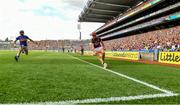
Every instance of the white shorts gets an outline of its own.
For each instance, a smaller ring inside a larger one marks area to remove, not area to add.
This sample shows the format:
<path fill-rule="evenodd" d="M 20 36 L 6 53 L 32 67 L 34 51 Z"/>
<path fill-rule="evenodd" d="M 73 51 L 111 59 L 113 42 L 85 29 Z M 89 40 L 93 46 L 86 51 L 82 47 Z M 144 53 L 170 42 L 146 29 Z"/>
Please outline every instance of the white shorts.
<path fill-rule="evenodd" d="M 103 47 L 97 47 L 96 49 L 95 47 L 95 52 L 101 52 L 103 49 Z"/>

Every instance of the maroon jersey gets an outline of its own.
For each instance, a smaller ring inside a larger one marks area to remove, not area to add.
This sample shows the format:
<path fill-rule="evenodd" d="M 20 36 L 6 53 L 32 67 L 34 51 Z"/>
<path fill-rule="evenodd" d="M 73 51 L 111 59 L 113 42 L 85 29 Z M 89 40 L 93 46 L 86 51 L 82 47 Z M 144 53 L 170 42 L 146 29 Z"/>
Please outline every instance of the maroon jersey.
<path fill-rule="evenodd" d="M 93 43 L 95 49 L 96 48 L 101 47 L 101 40 L 102 42 L 101 38 L 97 37 L 96 38 L 92 38 L 91 42 Z"/>

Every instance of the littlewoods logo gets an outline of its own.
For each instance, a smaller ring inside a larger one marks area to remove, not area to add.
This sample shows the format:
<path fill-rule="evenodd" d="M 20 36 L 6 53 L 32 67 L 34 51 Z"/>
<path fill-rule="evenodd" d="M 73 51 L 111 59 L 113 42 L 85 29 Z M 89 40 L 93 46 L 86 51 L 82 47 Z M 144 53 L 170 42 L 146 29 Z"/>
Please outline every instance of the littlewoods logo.
<path fill-rule="evenodd" d="M 161 61 L 165 61 L 176 62 L 180 62 L 180 56 L 179 55 L 175 55 L 175 53 L 161 53 L 160 57 Z"/>

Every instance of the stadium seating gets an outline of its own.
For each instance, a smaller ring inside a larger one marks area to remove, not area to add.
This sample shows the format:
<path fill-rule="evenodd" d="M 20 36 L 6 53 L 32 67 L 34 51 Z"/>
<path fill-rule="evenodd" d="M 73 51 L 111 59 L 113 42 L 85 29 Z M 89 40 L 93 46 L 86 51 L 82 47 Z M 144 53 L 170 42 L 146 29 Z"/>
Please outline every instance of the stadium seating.
<path fill-rule="evenodd" d="M 148 49 L 152 49 L 161 48 L 163 50 L 175 50 L 174 47 L 175 46 L 180 46 L 180 26 L 178 26 L 168 29 L 154 31 L 145 33 L 132 36 L 116 39 L 108 41 L 105 42 L 105 47 L 106 45 L 107 50 L 112 50 L 116 51 L 123 50 L 137 50 Z M 176 48 L 176 50 L 180 50 L 178 49 Z"/>

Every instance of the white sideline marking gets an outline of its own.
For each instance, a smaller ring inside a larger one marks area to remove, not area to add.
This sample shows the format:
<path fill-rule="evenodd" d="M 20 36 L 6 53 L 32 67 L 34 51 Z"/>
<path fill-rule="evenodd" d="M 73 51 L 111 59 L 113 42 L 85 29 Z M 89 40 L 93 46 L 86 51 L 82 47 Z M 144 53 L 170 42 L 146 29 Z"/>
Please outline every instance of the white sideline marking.
<path fill-rule="evenodd" d="M 153 85 L 143 81 L 133 78 L 128 76 L 114 71 L 109 69 L 106 69 L 100 66 L 94 64 L 86 61 L 78 58 L 71 55 L 68 56 L 71 56 L 73 58 L 88 64 L 94 66 L 105 70 L 112 73 L 117 75 L 128 79 L 141 84 L 154 89 L 157 90 L 161 91 L 162 92 L 170 95 L 174 94 L 174 93 L 168 90 L 162 89 L 157 86 Z"/>
<path fill-rule="evenodd" d="M 140 99 L 138 100 L 143 99 L 153 98 L 162 97 L 166 97 L 175 96 L 175 94 L 171 95 L 167 94 L 153 94 L 151 95 L 143 95 L 133 96 L 121 97 L 117 97 L 103 98 L 88 99 L 83 100 L 69 101 L 69 103 L 75 103 L 73 104 L 84 103 L 96 103 L 107 102 L 122 101 L 136 100 Z"/>
<path fill-rule="evenodd" d="M 137 100 L 148 99 L 153 98 L 157 98 L 168 97 L 177 96 L 177 94 L 169 94 L 164 93 L 160 94 L 156 94 L 144 95 L 132 96 L 122 97 L 118 97 L 102 98 L 87 99 L 81 100 L 72 100 L 66 101 L 52 102 L 48 102 L 32 103 L 26 103 L 10 104 L 4 104 L 7 105 L 70 105 L 77 104 L 96 103 L 109 102 L 120 101 L 124 101 Z M 4 105 L 2 104 L 0 104 L 0 105 Z"/>

